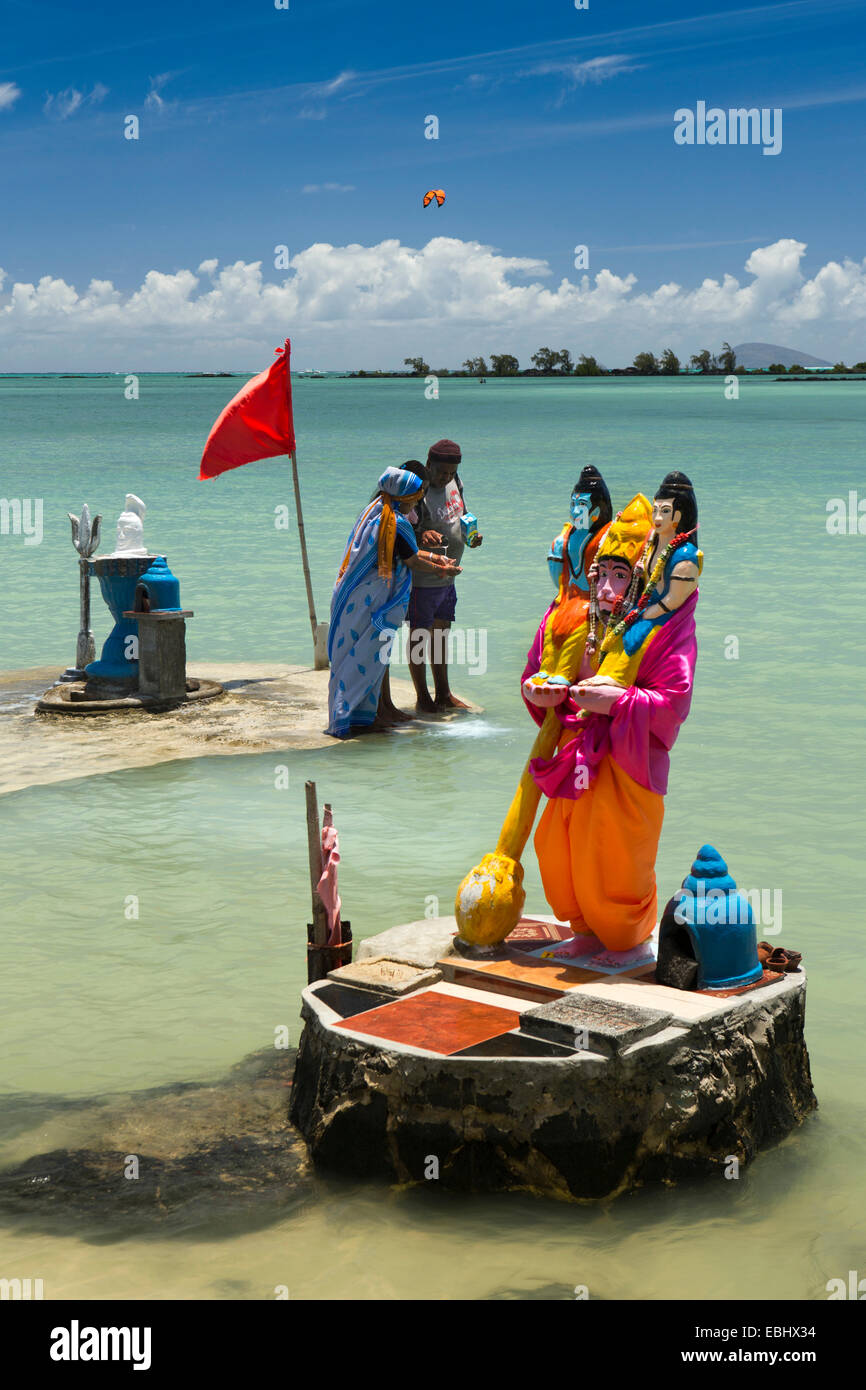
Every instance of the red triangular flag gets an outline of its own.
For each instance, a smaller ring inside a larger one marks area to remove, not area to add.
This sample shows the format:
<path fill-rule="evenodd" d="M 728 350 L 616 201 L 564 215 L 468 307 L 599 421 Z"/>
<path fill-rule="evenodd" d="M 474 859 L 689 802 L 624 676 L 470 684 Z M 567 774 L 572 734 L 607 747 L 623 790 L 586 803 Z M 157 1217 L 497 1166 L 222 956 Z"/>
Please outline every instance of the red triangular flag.
<path fill-rule="evenodd" d="M 290 360 L 290 340 L 286 339 L 284 348 L 278 348 L 276 359 L 267 370 L 252 378 L 223 410 L 210 431 L 201 460 L 199 479 L 211 478 L 231 469 L 259 459 L 292 453 L 295 448 L 291 395 Z"/>

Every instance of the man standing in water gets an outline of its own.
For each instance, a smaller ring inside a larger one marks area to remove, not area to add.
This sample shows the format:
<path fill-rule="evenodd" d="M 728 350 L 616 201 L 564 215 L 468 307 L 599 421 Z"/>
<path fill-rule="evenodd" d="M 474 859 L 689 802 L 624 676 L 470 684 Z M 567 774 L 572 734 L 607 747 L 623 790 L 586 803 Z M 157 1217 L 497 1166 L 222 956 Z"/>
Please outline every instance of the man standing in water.
<path fill-rule="evenodd" d="M 412 577 L 412 591 L 408 607 L 409 635 L 409 663 L 419 712 L 436 713 L 467 706 L 450 692 L 447 664 L 448 633 L 455 615 L 457 596 L 454 581 L 447 573 L 416 573 Z M 465 544 L 475 547 L 481 544 L 474 518 L 465 509 L 462 486 L 457 472 L 462 457 L 460 447 L 452 440 L 442 439 L 430 447 L 425 471 L 428 491 L 418 507 L 418 521 L 415 532 L 420 545 L 426 548 L 444 546 L 444 555 L 459 567 Z M 435 694 L 430 697 L 426 675 L 426 653 L 429 648 Z"/>

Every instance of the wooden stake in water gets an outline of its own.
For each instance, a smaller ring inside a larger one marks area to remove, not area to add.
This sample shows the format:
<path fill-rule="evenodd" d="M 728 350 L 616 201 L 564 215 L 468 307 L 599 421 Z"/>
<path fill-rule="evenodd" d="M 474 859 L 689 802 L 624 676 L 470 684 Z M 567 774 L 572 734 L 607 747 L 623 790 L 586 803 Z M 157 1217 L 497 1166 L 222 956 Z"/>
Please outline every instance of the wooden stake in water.
<path fill-rule="evenodd" d="M 305 783 L 308 848 L 312 903 L 312 921 L 310 946 L 321 948 L 327 945 L 328 931 L 327 912 L 318 892 L 318 883 L 322 874 L 321 832 L 319 819 L 316 783 L 309 781 Z M 308 952 L 308 984 L 325 976 L 328 968 L 325 954 L 320 948 Z"/>

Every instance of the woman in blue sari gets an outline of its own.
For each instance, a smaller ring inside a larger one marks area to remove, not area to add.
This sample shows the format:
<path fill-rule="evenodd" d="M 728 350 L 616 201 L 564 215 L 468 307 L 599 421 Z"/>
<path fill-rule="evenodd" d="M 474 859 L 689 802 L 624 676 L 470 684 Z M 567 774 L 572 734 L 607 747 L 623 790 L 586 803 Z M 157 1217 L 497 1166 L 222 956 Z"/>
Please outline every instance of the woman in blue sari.
<path fill-rule="evenodd" d="M 354 524 L 332 596 L 328 648 L 330 666 L 328 734 L 340 738 L 387 727 L 400 717 L 391 703 L 387 679 L 392 640 L 404 620 L 411 591 L 411 570 L 431 572 L 445 568 L 459 573 L 459 567 L 446 558 L 419 551 L 410 519 L 415 504 L 423 497 L 427 484 L 407 467 L 386 469 L 379 481 L 377 494 Z"/>

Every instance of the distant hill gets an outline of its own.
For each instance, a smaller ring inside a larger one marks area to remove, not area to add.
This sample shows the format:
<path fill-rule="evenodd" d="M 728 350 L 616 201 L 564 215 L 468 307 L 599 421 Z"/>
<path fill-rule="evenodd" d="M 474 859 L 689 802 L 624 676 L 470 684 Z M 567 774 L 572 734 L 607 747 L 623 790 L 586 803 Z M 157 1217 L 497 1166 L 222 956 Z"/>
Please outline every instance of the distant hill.
<path fill-rule="evenodd" d="M 781 364 L 788 368 L 795 364 L 807 368 L 827 368 L 834 364 L 800 351 L 768 343 L 751 342 L 735 346 L 737 364 L 752 370 L 762 368 L 766 369 L 772 364 Z"/>

